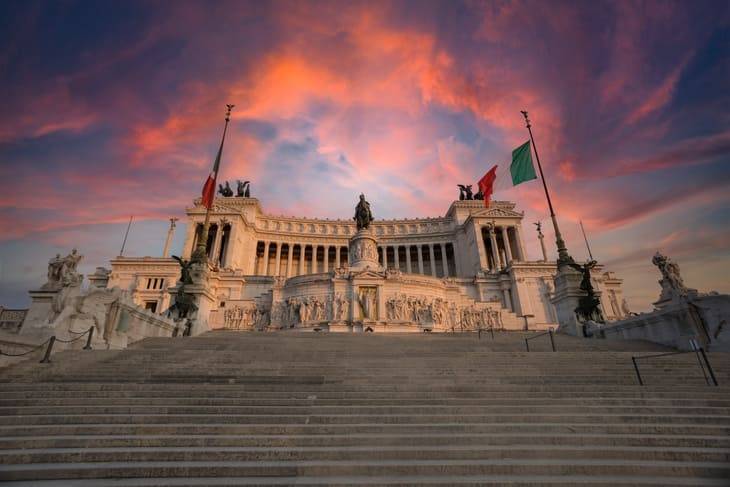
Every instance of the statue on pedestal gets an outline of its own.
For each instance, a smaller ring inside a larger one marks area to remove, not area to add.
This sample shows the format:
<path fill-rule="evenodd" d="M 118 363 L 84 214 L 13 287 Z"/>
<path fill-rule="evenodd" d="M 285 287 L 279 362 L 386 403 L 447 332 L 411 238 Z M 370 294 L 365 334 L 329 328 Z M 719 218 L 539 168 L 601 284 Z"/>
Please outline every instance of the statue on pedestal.
<path fill-rule="evenodd" d="M 361 194 L 359 198 L 360 198 L 355 210 L 354 220 L 356 220 L 357 230 L 368 229 L 370 224 L 373 220 L 373 216 L 371 211 L 369 202 L 366 201 L 364 194 Z"/>
<path fill-rule="evenodd" d="M 688 290 L 684 284 L 680 272 L 679 266 L 666 256 L 657 251 L 652 260 L 653 264 L 658 267 L 662 275 L 662 278 L 659 282 L 662 287 L 662 296 L 675 294 L 681 296 L 687 295 Z"/>
<path fill-rule="evenodd" d="M 47 276 L 48 280 L 42 289 L 59 289 L 63 287 L 70 286 L 80 285 L 84 277 L 77 272 L 77 265 L 83 257 L 75 248 L 66 257 L 62 257 L 57 252 L 56 256 L 49 261 Z"/>
<path fill-rule="evenodd" d="M 172 257 L 180 264 L 181 270 L 181 274 L 175 299 L 175 301 L 170 307 L 167 313 L 169 317 L 176 311 L 178 319 L 187 318 L 191 313 L 195 312 L 198 308 L 195 302 L 195 296 L 185 291 L 187 287 L 194 284 L 192 277 L 191 270 L 194 263 L 174 255 Z"/>
<path fill-rule="evenodd" d="M 583 265 L 572 263 L 568 264 L 582 274 L 582 279 L 580 285 L 580 289 L 586 292 L 586 296 L 579 298 L 579 305 L 575 309 L 576 314 L 584 321 L 590 321 L 603 322 L 604 320 L 599 306 L 601 301 L 596 297 L 591 280 L 591 271 L 597 264 L 596 260 L 592 260 Z"/>

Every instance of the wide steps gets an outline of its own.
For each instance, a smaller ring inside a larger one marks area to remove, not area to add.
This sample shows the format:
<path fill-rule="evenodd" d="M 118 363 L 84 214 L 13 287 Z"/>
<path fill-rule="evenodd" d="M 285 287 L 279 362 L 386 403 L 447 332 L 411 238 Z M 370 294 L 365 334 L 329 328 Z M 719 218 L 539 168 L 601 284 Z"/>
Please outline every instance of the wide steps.
<path fill-rule="evenodd" d="M 630 357 L 665 352 L 667 348 L 639 342 L 611 342 L 556 336 L 557 352 L 549 351 L 547 340 L 524 351 L 524 333 L 496 333 L 493 342 L 488 335 L 398 335 L 394 336 L 215 332 L 189 339 L 146 339 L 127 351 L 65 351 L 54 355 L 52 364 L 24 363 L 0 372 L 0 480 L 10 485 L 56 486 L 343 485 L 552 485 L 701 485 L 726 486 L 730 473 L 730 355 L 709 353 L 720 387 L 708 386 L 693 354 L 645 360 L 640 365 L 646 387 L 639 387 Z"/>

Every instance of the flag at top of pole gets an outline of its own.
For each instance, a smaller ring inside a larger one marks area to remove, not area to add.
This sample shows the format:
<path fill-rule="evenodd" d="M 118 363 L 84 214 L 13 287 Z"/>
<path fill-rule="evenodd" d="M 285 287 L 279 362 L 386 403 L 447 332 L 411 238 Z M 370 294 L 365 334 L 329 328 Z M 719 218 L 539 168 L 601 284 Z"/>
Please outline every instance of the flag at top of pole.
<path fill-rule="evenodd" d="M 511 164 L 499 164 L 494 166 L 479 180 L 478 185 L 480 190 L 484 196 L 484 206 L 488 208 L 491 197 L 494 192 L 510 188 L 527 181 L 537 179 L 531 156 L 531 148 L 529 140 L 512 151 L 512 159 Z"/>
<path fill-rule="evenodd" d="M 202 192 L 202 204 L 208 209 L 212 208 L 214 200 L 216 182 L 221 160 L 223 147 L 228 124 L 230 120 L 230 113 L 234 106 L 235 105 L 226 105 L 226 114 L 224 130 L 221 142 L 212 170 L 204 184 Z"/>

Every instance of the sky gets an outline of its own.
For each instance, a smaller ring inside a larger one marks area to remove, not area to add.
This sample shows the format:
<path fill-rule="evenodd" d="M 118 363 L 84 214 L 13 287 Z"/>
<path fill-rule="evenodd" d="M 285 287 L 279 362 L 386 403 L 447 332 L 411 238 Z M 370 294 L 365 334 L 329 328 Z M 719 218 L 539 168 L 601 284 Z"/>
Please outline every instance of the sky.
<path fill-rule="evenodd" d="M 508 162 L 511 150 L 529 138 L 519 110 L 529 110 L 537 146 L 563 234 L 573 257 L 582 261 L 588 256 L 578 222 L 583 221 L 594 257 L 621 278 L 632 310 L 648 310 L 659 295 L 659 274 L 650 259 L 658 249 L 679 263 L 686 284 L 702 291 L 730 292 L 730 3 L 724 1 L 635 2 L 631 1 L 368 1 L 364 2 L 12 1 L 0 2 L 0 303 L 15 308 L 29 305 L 28 290 L 44 283 L 48 258 L 76 247 L 85 256 L 79 269 L 88 274 L 118 254 L 130 214 L 134 218 L 124 255 L 161 255 L 170 216 L 181 217 L 199 194 L 219 144 L 226 102 L 235 106 L 221 165 L 221 179 L 251 179 L 251 191 L 269 213 L 312 217 L 349 218 L 360 191 L 367 195 L 376 219 L 442 216 L 458 194 L 457 183 L 474 184 L 493 164 Z M 531 222 L 543 221 L 550 254 L 556 253 L 542 186 L 535 180 L 494 196 L 515 202 L 525 214 L 524 233 L 529 258 L 540 258 L 539 246 Z M 185 227 L 179 224 L 172 251 L 180 251 Z"/>

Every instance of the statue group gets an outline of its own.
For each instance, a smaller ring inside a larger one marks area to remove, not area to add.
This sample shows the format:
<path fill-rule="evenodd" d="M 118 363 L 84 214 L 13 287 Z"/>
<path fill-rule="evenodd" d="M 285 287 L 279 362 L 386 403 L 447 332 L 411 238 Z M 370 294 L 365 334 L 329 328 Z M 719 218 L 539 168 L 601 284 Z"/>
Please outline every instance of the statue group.
<path fill-rule="evenodd" d="M 259 330 L 265 329 L 269 323 L 269 314 L 268 310 L 257 305 L 242 307 L 237 305 L 233 307 L 227 308 L 224 312 L 224 326 L 229 329 L 246 330 L 254 329 Z"/>
<path fill-rule="evenodd" d="M 241 197 L 250 198 L 250 181 L 245 181 L 237 180 L 237 186 L 236 197 Z M 229 182 L 225 180 L 225 186 L 219 184 L 218 193 L 224 197 L 234 197 L 234 192 L 230 186 Z"/>
<path fill-rule="evenodd" d="M 683 296 L 687 295 L 688 291 L 680 274 L 679 266 L 668 257 L 657 251 L 652 259 L 652 263 L 660 270 L 662 277 L 659 283 L 662 287 L 662 295 L 672 296 L 673 295 Z"/>
<path fill-rule="evenodd" d="M 398 294 L 393 296 L 386 301 L 386 315 L 390 320 L 439 325 L 453 331 L 471 331 L 488 328 L 502 328 L 501 311 L 488 307 L 478 307 L 473 304 L 468 306 L 459 306 L 453 302 L 449 302 L 441 298 L 431 298 Z"/>
<path fill-rule="evenodd" d="M 49 261 L 47 274 L 48 282 L 42 287 L 47 288 L 58 288 L 62 287 L 80 285 L 84 277 L 77 272 L 77 265 L 83 257 L 75 248 L 65 257 L 61 257 L 61 253 L 57 253 L 56 256 Z"/>
<path fill-rule="evenodd" d="M 459 200 L 484 200 L 484 196 L 481 190 L 475 194 L 473 194 L 472 185 L 468 185 L 456 184 L 460 191 Z"/>

